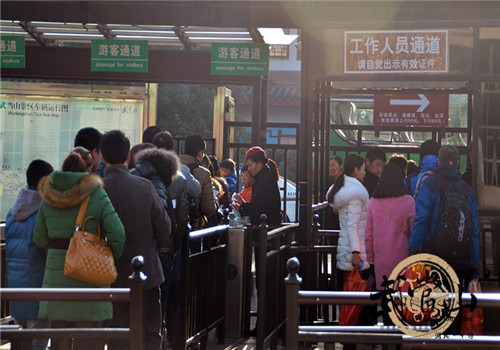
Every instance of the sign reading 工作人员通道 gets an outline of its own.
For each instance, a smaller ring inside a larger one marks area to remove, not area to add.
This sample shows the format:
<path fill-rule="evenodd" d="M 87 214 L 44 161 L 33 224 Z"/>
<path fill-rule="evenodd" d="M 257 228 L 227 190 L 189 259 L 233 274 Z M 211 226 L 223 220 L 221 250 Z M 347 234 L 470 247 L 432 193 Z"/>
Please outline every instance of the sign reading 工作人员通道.
<path fill-rule="evenodd" d="M 423 73 L 447 73 L 449 60 L 448 51 L 448 30 L 388 30 L 386 31 L 345 31 L 344 36 L 344 73 L 348 74 L 379 73 L 404 73 L 408 74 Z"/>

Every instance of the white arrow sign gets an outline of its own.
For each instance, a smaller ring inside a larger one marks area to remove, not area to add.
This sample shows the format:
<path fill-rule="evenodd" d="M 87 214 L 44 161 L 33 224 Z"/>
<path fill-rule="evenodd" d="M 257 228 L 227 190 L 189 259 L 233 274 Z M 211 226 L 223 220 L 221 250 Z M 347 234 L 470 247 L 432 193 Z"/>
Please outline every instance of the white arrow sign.
<path fill-rule="evenodd" d="M 423 112 L 430 102 L 425 96 L 424 94 L 418 94 L 419 99 L 390 99 L 390 105 L 411 106 L 420 106 L 417 110 L 417 112 Z"/>

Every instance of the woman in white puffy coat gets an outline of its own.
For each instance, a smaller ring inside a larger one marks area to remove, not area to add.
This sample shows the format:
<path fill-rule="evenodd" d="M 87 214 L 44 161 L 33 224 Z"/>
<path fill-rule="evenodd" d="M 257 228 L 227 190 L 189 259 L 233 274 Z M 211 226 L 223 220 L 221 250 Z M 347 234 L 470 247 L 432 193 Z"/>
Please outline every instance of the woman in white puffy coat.
<path fill-rule="evenodd" d="M 367 270 L 370 266 L 366 259 L 365 240 L 365 227 L 369 201 L 369 195 L 362 183 L 365 173 L 365 166 L 364 159 L 360 156 L 356 154 L 351 154 L 346 157 L 344 165 L 344 172 L 329 189 L 327 195 L 327 200 L 334 209 L 338 210 L 340 226 L 340 234 L 337 249 L 336 264 L 338 269 L 344 271 L 351 271 L 353 267 L 362 270 Z"/>
<path fill-rule="evenodd" d="M 345 159 L 343 172 L 329 189 L 327 195 L 327 199 L 334 210 L 338 210 L 340 229 L 340 233 L 337 248 L 336 262 L 337 270 L 337 289 L 342 291 L 344 281 L 352 269 L 357 269 L 362 270 L 362 278 L 367 279 L 373 272 L 367 259 L 365 245 L 365 227 L 369 204 L 369 196 L 367 191 L 362 182 L 365 175 L 365 163 L 363 158 L 356 154 L 350 154 Z M 376 308 L 364 307 L 358 319 L 358 324 L 371 324 L 375 323 L 376 317 Z"/>

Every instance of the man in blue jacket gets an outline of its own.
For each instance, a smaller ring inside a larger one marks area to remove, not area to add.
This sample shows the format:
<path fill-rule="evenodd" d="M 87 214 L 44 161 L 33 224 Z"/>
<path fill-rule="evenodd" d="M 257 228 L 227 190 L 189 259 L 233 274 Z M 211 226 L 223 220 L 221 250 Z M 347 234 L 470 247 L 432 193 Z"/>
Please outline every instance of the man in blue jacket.
<path fill-rule="evenodd" d="M 13 207 L 7 214 L 5 235 L 7 268 L 7 285 L 11 288 L 38 288 L 42 286 L 44 276 L 46 252 L 36 246 L 33 241 L 34 226 L 42 198 L 37 189 L 40 179 L 53 171 L 53 167 L 45 161 L 37 159 L 31 162 L 26 172 L 28 188 L 23 188 L 18 195 Z M 39 301 L 27 301 L 23 302 L 10 302 L 10 313 L 22 328 L 50 328 L 50 321 L 38 319 Z M 35 350 L 46 350 L 48 339 L 34 339 L 31 346 Z"/>
<path fill-rule="evenodd" d="M 458 149 L 454 146 L 442 146 L 438 154 L 438 166 L 433 173 L 422 184 L 416 199 L 416 214 L 409 242 L 410 255 L 421 252 L 434 254 L 438 255 L 435 249 L 442 248 L 445 244 L 433 245 L 437 240 L 436 233 L 440 220 L 448 220 L 440 215 L 441 205 L 444 195 L 443 184 L 448 192 L 464 193 L 470 206 L 471 221 L 470 238 L 467 257 L 454 259 L 445 254 L 438 254 L 448 262 L 458 275 L 463 287 L 466 287 L 472 278 L 477 276 L 477 270 L 479 262 L 479 231 L 476 201 L 472 189 L 462 180 L 458 165 L 460 156 Z M 451 249 L 452 243 L 446 245 L 446 249 Z M 456 326 L 451 326 L 454 331 Z"/>
<path fill-rule="evenodd" d="M 411 195 L 415 198 L 418 191 L 417 186 L 418 183 L 424 174 L 429 175 L 436 169 L 438 161 L 437 155 L 440 148 L 440 144 L 433 140 L 427 140 L 421 144 L 419 151 L 420 159 L 420 163 L 418 171 L 414 173 L 408 173 L 407 178 L 405 179 L 407 187 L 409 188 Z M 423 177 L 422 181 L 425 179 Z"/>

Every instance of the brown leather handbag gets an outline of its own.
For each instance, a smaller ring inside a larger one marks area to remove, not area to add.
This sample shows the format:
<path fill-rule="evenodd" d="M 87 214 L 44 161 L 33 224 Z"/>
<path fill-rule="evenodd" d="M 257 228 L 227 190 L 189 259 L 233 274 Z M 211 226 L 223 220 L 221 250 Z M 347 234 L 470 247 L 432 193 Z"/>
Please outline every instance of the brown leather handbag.
<path fill-rule="evenodd" d="M 70 240 L 65 259 L 64 271 L 64 275 L 90 284 L 96 286 L 103 286 L 108 285 L 116 280 L 117 275 L 113 255 L 104 235 L 102 234 L 99 221 L 93 216 L 83 219 L 88 205 L 89 196 L 81 204 L 76 221 L 75 232 Z M 95 220 L 97 223 L 97 235 L 85 231 L 85 225 L 88 220 Z"/>

